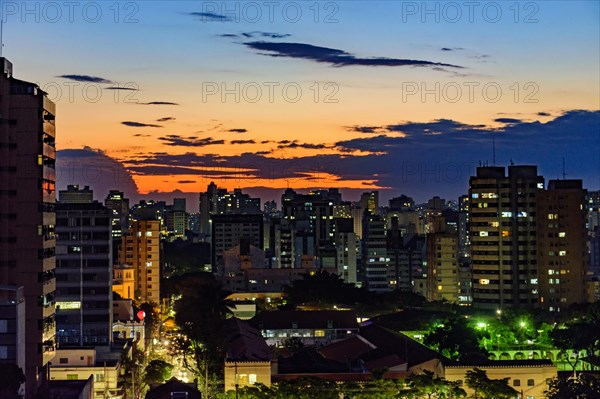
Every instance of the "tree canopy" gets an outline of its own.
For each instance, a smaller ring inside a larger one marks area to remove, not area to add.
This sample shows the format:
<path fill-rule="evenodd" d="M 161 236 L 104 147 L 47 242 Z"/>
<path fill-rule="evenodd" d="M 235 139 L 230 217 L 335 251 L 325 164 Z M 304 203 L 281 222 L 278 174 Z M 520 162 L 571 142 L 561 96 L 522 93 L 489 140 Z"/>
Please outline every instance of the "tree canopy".
<path fill-rule="evenodd" d="M 490 379 L 485 371 L 478 368 L 473 368 L 475 369 L 467 371 L 465 381 L 466 385 L 474 391 L 473 399 L 510 399 L 516 397 L 519 393 L 509 385 L 509 378 L 497 379 Z"/>

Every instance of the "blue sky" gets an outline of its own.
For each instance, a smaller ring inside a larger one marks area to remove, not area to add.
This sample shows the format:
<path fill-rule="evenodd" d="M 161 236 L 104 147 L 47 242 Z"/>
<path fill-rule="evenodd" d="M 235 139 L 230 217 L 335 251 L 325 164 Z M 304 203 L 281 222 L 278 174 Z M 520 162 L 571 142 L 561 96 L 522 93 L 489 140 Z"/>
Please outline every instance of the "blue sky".
<path fill-rule="evenodd" d="M 1 8 L 4 25 L 4 55 L 14 63 L 16 77 L 39 82 L 58 104 L 58 144 L 61 150 L 86 150 L 127 169 L 134 181 L 132 189 L 140 192 L 203 191 L 208 180 L 216 179 L 220 185 L 276 194 L 290 184 L 289 176 L 264 177 L 265 165 L 295 162 L 294 188 L 337 186 L 355 195 L 362 190 L 381 189 L 384 198 L 406 192 L 422 200 L 436 193 L 452 198 L 467 190 L 468 169 L 456 180 L 394 178 L 394 172 L 410 164 L 422 164 L 424 170 L 434 170 L 439 165 L 491 162 L 490 133 L 498 134 L 498 162 L 537 163 L 548 179 L 558 177 L 563 156 L 571 178 L 581 177 L 590 189 L 600 189 L 600 7 L 597 1 L 497 2 L 474 2 L 471 15 L 468 2 L 341 1 L 337 2 L 204 2 L 196 1 L 88 2 L 77 2 L 71 21 L 65 3 L 3 2 Z M 289 101 L 281 87 L 302 88 L 299 102 Z M 263 90 L 256 103 L 247 97 L 255 85 Z M 268 84 L 277 84 L 272 103 L 266 100 Z M 107 89 L 130 82 L 137 91 Z M 470 130 L 464 139 L 456 140 L 457 128 Z M 501 92 L 496 102 L 487 97 L 499 87 Z M 231 180 L 229 167 L 244 171 Z M 81 151 L 64 151 L 63 157 L 79 156 Z M 452 100 L 455 88 L 462 90 L 457 102 Z M 425 128 L 436 128 L 435 137 L 429 137 Z M 207 97 L 208 85 L 220 91 Z M 89 101 L 96 90 L 101 95 L 97 101 Z M 222 97 L 224 88 L 238 92 Z M 469 87 L 474 87 L 472 102 L 468 99 Z M 172 104 L 142 106 L 156 102 Z M 542 140 L 549 133 L 553 141 Z"/>

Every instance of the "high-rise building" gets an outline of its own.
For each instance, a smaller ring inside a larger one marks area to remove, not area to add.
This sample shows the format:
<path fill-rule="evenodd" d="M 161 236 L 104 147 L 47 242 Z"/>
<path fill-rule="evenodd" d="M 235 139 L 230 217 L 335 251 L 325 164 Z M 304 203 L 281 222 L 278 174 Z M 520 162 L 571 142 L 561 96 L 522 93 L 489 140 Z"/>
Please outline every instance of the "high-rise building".
<path fill-rule="evenodd" d="M 477 167 L 476 176 L 471 177 L 469 193 L 470 201 L 469 215 L 470 223 L 472 271 L 472 284 L 473 306 L 490 309 L 502 309 L 506 307 L 536 307 L 538 302 L 537 239 L 536 197 L 538 189 L 544 189 L 544 178 L 538 175 L 536 166 L 516 166 L 510 165 L 507 174 L 505 167 Z"/>
<path fill-rule="evenodd" d="M 583 189 L 581 180 L 550 180 L 547 189 L 538 191 L 537 197 L 538 243 L 538 269 L 539 299 L 540 307 L 552 311 L 560 311 L 573 304 L 587 302 L 586 283 L 588 264 L 586 216 L 586 190 Z"/>
<path fill-rule="evenodd" d="M 91 190 L 89 186 L 86 186 L 82 189 L 79 188 L 79 185 L 68 185 L 66 190 L 59 190 L 59 200 L 64 203 L 68 203 L 72 204 L 77 203 L 91 203 L 93 200 L 93 190 Z"/>
<path fill-rule="evenodd" d="M 111 214 L 111 228 L 112 242 L 113 264 L 118 264 L 119 250 L 123 234 L 126 232 L 129 226 L 129 199 L 125 198 L 124 193 L 117 190 L 110 190 L 104 202 L 104 206 L 110 210 Z"/>
<path fill-rule="evenodd" d="M 123 233 L 128 229 L 129 223 L 129 199 L 125 197 L 123 192 L 116 190 L 110 190 L 104 202 L 105 207 L 111 210 L 112 215 L 111 220 L 112 237 L 120 241 Z"/>
<path fill-rule="evenodd" d="M 211 215 L 234 214 L 261 214 L 261 203 L 260 199 L 251 197 L 247 194 L 244 194 L 240 188 L 236 188 L 232 193 L 228 193 L 226 189 L 219 188 L 213 181 L 208 186 L 206 192 L 200 194 L 199 202 L 200 218 L 200 235 L 203 237 L 209 237 L 212 232 L 211 221 Z"/>
<path fill-rule="evenodd" d="M 427 299 L 431 301 L 437 301 L 444 300 L 454 304 L 459 302 L 460 285 L 459 276 L 460 278 L 458 258 L 457 256 L 458 250 L 458 235 L 454 232 L 435 232 L 427 234 L 427 265 L 428 269 L 427 276 L 428 280 L 427 287 Z"/>
<path fill-rule="evenodd" d="M 403 194 L 401 196 L 393 198 L 389 200 L 389 211 L 397 211 L 404 212 L 413 211 L 415 207 L 414 199 Z"/>
<path fill-rule="evenodd" d="M 458 249 L 459 261 L 462 263 L 466 263 L 470 264 L 471 243 L 470 240 L 470 228 L 469 211 L 470 203 L 468 195 L 459 196 L 458 205 L 459 203 L 458 228 Z"/>
<path fill-rule="evenodd" d="M 125 266 L 117 268 L 120 270 L 129 268 L 133 269 L 134 279 L 134 299 L 144 303 L 159 303 L 160 299 L 160 221 L 156 220 L 132 220 L 130 224 L 129 232 L 124 235 L 122 241 L 119 258 L 121 264 Z M 115 273 L 115 278 L 118 279 L 119 270 Z"/>
<path fill-rule="evenodd" d="M 6 300 L 15 295 L 24 302 L 25 327 L 23 333 L 25 356 L 22 364 L 25 377 L 25 399 L 34 397 L 39 386 L 46 382 L 48 363 L 55 354 L 55 238 L 54 234 L 55 216 L 55 105 L 36 84 L 16 79 L 12 75 L 12 64 L 4 58 L 0 59 L 0 141 L 0 285 L 13 288 L 0 290 L 1 300 Z M 0 344 L 0 357 L 12 358 L 16 356 L 15 347 Z"/>
<path fill-rule="evenodd" d="M 335 237 L 334 237 L 336 252 L 336 260 L 337 274 L 347 283 L 354 284 L 358 284 L 357 275 L 357 260 L 358 248 L 357 237 L 353 230 L 353 223 L 352 219 L 346 218 L 335 219 Z"/>
<path fill-rule="evenodd" d="M 361 195 L 360 202 L 361 208 L 363 212 L 368 211 L 372 215 L 379 214 L 379 191 L 373 191 L 371 192 L 365 192 Z"/>
<path fill-rule="evenodd" d="M 587 225 L 588 229 L 588 241 L 590 257 L 589 271 L 593 278 L 600 279 L 600 191 L 590 191 L 587 196 L 586 204 L 588 215 L 588 221 Z"/>
<path fill-rule="evenodd" d="M 363 262 L 363 285 L 370 291 L 381 292 L 390 291 L 396 287 L 397 281 L 391 280 L 390 261 L 387 251 L 385 219 L 378 214 L 372 215 L 367 211 L 363 221 L 363 241 L 362 248 L 363 254 L 362 258 Z"/>
<path fill-rule="evenodd" d="M 312 241 L 315 247 L 320 243 L 327 241 L 332 243 L 334 230 L 333 225 L 333 209 L 337 195 L 332 198 L 329 197 L 330 192 L 326 191 L 314 192 L 307 194 L 299 194 L 288 188 L 282 197 L 282 209 L 283 217 L 294 222 L 297 233 L 312 237 Z"/>
<path fill-rule="evenodd" d="M 112 341 L 112 266 L 113 262 L 112 253 L 111 220 L 113 212 L 96 201 L 83 202 L 83 196 L 77 196 L 78 187 L 70 186 L 67 191 L 60 191 L 59 201 L 56 205 L 56 232 L 57 236 L 56 249 L 56 322 L 57 340 L 61 346 L 67 345 L 109 345 Z"/>
<path fill-rule="evenodd" d="M 171 240 L 180 238 L 182 239 L 186 238 L 186 232 L 189 228 L 189 215 L 186 211 L 186 202 L 185 198 L 174 198 L 173 205 L 167 207 L 167 210 L 165 215 L 167 232 L 168 236 Z"/>
<path fill-rule="evenodd" d="M 225 251 L 239 245 L 243 242 L 263 250 L 264 248 L 263 218 L 261 214 L 223 214 L 221 215 L 212 215 L 211 218 L 212 231 L 211 236 L 211 242 L 213 271 L 219 275 L 223 274 L 223 256 Z"/>

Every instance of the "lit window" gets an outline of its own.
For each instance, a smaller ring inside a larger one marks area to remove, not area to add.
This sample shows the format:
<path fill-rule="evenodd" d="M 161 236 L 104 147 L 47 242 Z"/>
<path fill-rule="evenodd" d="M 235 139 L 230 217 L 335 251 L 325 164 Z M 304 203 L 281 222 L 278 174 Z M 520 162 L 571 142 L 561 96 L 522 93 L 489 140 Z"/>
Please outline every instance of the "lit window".
<path fill-rule="evenodd" d="M 248 378 L 250 386 L 251 385 L 252 385 L 256 383 L 257 381 L 257 375 L 255 374 L 249 374 L 249 378 Z"/>
<path fill-rule="evenodd" d="M 566 256 L 567 252 L 564 250 L 560 251 L 559 252 L 559 256 Z"/>
<path fill-rule="evenodd" d="M 488 279 L 480 279 L 479 283 L 482 285 L 486 285 L 490 284 L 490 280 Z"/>
<path fill-rule="evenodd" d="M 512 217 L 512 212 L 508 211 L 504 211 L 506 212 L 502 212 L 501 215 L 503 218 L 507 218 Z"/>
<path fill-rule="evenodd" d="M 486 231 L 482 231 L 478 234 L 482 237 L 486 237 L 488 236 L 488 232 Z"/>
<path fill-rule="evenodd" d="M 566 236 L 566 232 L 559 232 L 559 235 L 557 235 L 561 238 L 567 237 Z"/>

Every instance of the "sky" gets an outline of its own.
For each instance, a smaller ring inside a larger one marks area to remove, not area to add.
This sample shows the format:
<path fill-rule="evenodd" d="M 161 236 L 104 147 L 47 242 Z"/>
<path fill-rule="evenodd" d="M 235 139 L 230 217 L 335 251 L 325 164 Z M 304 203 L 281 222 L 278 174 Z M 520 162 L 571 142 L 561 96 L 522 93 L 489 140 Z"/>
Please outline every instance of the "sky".
<path fill-rule="evenodd" d="M 14 65 L 14 77 L 39 83 L 57 105 L 58 188 L 71 184 L 90 185 L 102 200 L 110 187 L 124 190 L 132 199 L 186 197 L 193 202 L 211 181 L 229 189 L 237 187 L 266 199 L 279 198 L 285 188 L 303 189 L 339 187 L 348 199 L 356 199 L 362 191 L 379 190 L 383 200 L 404 193 L 422 202 L 436 194 L 451 200 L 468 191 L 468 179 L 479 165 L 536 164 L 546 179 L 581 178 L 588 189 L 600 190 L 600 3 L 596 1 L 483 2 L 341 1 L 203 1 L 43 2 L 1 1 L 0 10 L 3 23 L 3 53 Z"/>

